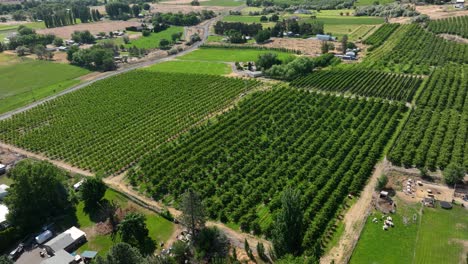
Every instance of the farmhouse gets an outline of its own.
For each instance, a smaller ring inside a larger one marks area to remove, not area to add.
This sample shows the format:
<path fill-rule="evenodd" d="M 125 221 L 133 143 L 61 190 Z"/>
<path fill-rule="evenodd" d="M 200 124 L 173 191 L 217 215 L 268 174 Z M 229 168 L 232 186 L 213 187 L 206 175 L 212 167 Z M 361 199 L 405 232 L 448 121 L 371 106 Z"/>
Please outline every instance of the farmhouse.
<path fill-rule="evenodd" d="M 52 255 L 61 250 L 69 251 L 74 249 L 78 245 L 86 241 L 86 234 L 79 229 L 73 226 L 69 229 L 65 231 L 48 242 L 44 246 L 48 254 Z"/>
<path fill-rule="evenodd" d="M 325 41 L 336 41 L 336 37 L 332 37 L 331 35 L 321 34 L 317 34 L 316 37 L 318 40 Z"/>
<path fill-rule="evenodd" d="M 455 3 L 454 7 L 457 8 L 463 9 L 464 8 L 465 0 L 456 0 Z"/>
<path fill-rule="evenodd" d="M 308 10 L 304 9 L 298 9 L 293 13 L 296 14 L 311 14 L 312 12 Z"/>

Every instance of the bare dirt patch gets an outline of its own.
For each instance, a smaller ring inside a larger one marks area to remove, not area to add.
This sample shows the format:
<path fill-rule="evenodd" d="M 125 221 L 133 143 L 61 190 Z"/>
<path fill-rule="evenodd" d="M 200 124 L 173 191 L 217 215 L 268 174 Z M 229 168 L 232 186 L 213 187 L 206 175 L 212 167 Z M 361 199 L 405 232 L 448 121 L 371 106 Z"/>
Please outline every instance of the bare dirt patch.
<path fill-rule="evenodd" d="M 209 6 L 194 6 L 188 5 L 166 4 L 151 4 L 151 12 L 156 13 L 154 12 L 167 13 L 171 12 L 174 13 L 180 12 L 184 13 L 195 12 L 199 12 L 202 10 L 211 10 L 215 12 L 220 12 L 225 11 L 229 9 L 229 7 Z"/>
<path fill-rule="evenodd" d="M 372 201 L 374 192 L 374 188 L 377 182 L 378 178 L 383 172 L 386 166 L 386 160 L 385 160 L 377 164 L 369 181 L 355 204 L 353 204 L 345 214 L 343 221 L 345 228 L 341 237 L 337 245 L 330 249 L 329 252 L 320 259 L 320 263 L 325 264 L 331 263 L 333 261 L 336 263 L 348 263 L 355 246 L 359 238 L 361 232 L 365 224 L 368 215 L 371 211 L 372 207 Z"/>
<path fill-rule="evenodd" d="M 439 36 L 450 41 L 459 42 L 459 43 L 468 44 L 468 39 L 466 39 L 462 37 L 456 35 L 446 34 L 440 34 L 437 36 Z"/>
<path fill-rule="evenodd" d="M 111 31 L 121 30 L 125 30 L 126 27 L 135 26 L 140 26 L 142 23 L 135 21 L 100 21 L 102 22 L 90 23 L 86 23 L 55 28 L 52 28 L 37 30 L 38 33 L 43 34 L 54 34 L 59 37 L 63 38 L 68 39 L 74 31 L 78 31 L 89 30 L 93 34 L 97 34 L 100 32 L 105 32 L 107 33 Z"/>
<path fill-rule="evenodd" d="M 416 10 L 422 14 L 426 14 L 427 15 L 432 19 L 438 19 L 457 16 L 463 16 L 468 15 L 468 10 L 458 9 L 454 9 L 452 4 L 448 4 L 450 5 L 432 5 L 420 6 L 416 6 Z"/>
<path fill-rule="evenodd" d="M 162 4 L 166 4 L 181 5 L 191 5 L 189 4 L 193 1 L 191 0 L 170 0 L 166 1 L 159 2 Z M 210 0 L 199 0 L 199 2 L 205 2 Z"/>

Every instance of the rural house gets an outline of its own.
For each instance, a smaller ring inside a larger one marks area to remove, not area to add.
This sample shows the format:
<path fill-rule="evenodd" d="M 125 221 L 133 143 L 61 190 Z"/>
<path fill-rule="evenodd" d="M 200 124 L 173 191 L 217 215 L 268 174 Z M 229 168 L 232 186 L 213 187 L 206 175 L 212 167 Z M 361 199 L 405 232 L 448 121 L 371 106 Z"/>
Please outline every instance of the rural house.
<path fill-rule="evenodd" d="M 86 234 L 81 230 L 73 226 L 69 229 L 65 231 L 49 241 L 44 246 L 48 254 L 52 255 L 61 250 L 70 251 L 74 250 L 77 246 L 86 241 Z"/>

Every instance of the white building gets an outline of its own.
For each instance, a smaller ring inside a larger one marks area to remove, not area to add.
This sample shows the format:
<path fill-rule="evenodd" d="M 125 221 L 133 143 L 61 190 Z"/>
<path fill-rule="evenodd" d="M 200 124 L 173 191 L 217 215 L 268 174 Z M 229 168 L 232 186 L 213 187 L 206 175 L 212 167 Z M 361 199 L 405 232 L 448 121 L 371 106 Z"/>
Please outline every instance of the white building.
<path fill-rule="evenodd" d="M 0 204 L 0 224 L 4 223 L 5 221 L 6 223 L 6 217 L 9 212 L 8 207 L 2 204 Z"/>

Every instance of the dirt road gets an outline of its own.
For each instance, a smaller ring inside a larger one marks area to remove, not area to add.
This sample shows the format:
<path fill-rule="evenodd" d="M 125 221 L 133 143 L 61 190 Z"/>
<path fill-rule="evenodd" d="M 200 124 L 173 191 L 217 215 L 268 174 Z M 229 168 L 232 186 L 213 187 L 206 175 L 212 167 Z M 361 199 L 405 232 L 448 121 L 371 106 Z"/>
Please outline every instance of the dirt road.
<path fill-rule="evenodd" d="M 331 249 L 328 253 L 321 258 L 320 263 L 323 264 L 330 264 L 334 259 L 334 263 L 340 264 L 344 263 L 348 263 L 355 246 L 358 240 L 372 206 L 371 205 L 375 186 L 379 176 L 383 174 L 384 169 L 387 164 L 387 160 L 385 159 L 376 165 L 373 174 L 361 194 L 356 203 L 349 208 L 344 217 L 343 221 L 345 228 L 341 237 L 337 245 Z"/>

